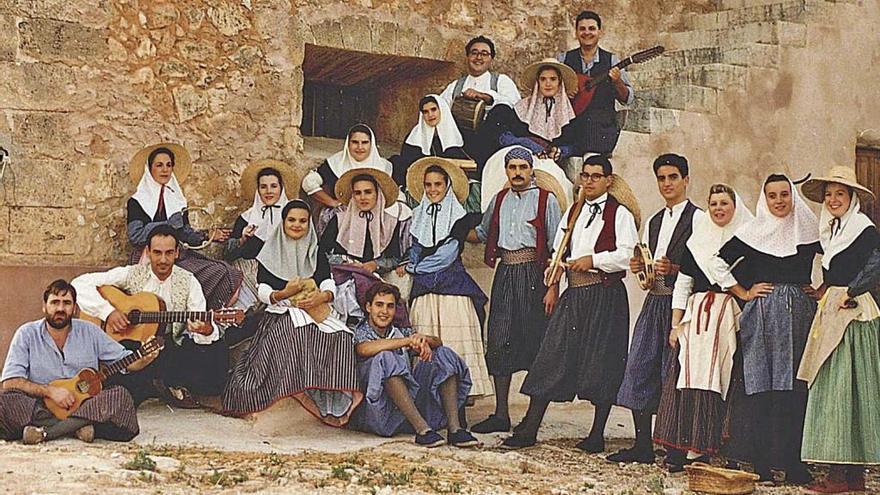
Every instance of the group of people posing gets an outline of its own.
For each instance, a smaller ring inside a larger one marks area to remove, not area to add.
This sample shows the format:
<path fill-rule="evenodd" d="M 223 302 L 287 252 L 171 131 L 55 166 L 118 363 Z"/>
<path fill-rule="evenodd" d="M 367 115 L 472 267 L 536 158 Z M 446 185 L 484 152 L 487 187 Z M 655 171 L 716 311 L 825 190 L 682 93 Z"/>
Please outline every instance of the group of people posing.
<path fill-rule="evenodd" d="M 184 409 L 209 406 L 227 415 L 244 417 L 291 397 L 324 423 L 388 436 L 409 431 L 420 446 L 477 447 L 477 434 L 513 431 L 500 446 L 511 449 L 533 446 L 550 403 L 587 400 L 595 406 L 591 430 L 576 448 L 595 454 L 605 451 L 604 431 L 613 404 L 631 409 L 635 430 L 634 446 L 606 456 L 612 462 L 655 463 L 655 443 L 665 447 L 665 464 L 672 472 L 715 455 L 750 464 L 765 481 L 782 469 L 787 483 L 807 484 L 812 478 L 805 462 L 832 464 L 829 476 L 809 488 L 817 494 L 864 490 L 864 466 L 880 463 L 880 434 L 875 413 L 880 392 L 880 311 L 870 293 L 880 277 L 880 235 L 860 208 L 875 197 L 846 166 L 798 185 L 782 174 L 770 174 L 763 182 L 754 216 L 731 186 L 716 183 L 695 203 L 688 198 L 690 168 L 686 157 L 671 153 L 658 156 L 651 167 L 665 206 L 644 222 L 635 196 L 608 156 L 617 139 L 613 102 L 629 102 L 634 95 L 614 56 L 598 48 L 602 20 L 587 10 L 574 21 L 580 47 L 525 71 L 533 92 L 522 100 L 510 78 L 487 71 L 496 49 L 487 38 L 477 37 L 466 48 L 471 73 L 420 102 L 420 118 L 397 156 L 381 158 L 373 131 L 362 123 L 351 128 L 342 150 L 302 178 L 287 163 L 266 159 L 249 165 L 241 177 L 242 192 L 254 201 L 230 229 L 197 230 L 189 222 L 182 186 L 193 166 L 186 148 L 168 142 L 147 147 L 133 156 L 130 173 L 137 186 L 128 203 L 129 265 L 51 283 L 43 295 L 45 318 L 22 325 L 14 335 L 0 381 L 0 437 L 34 444 L 64 436 L 129 440 L 138 434 L 136 406 L 152 396 Z M 164 348 L 147 350 L 128 332 L 142 322 L 107 298 L 107 287 L 159 296 L 164 303 L 156 319 Z M 466 140 L 450 114 L 449 103 L 461 94 L 492 106 L 484 123 Z M 495 270 L 489 299 L 461 262 L 465 243 L 485 243 L 484 262 Z M 654 274 L 630 341 L 626 272 Z M 93 388 L 84 402 L 57 381 L 111 362 L 119 373 L 102 372 L 103 388 Z M 528 371 L 520 392 L 530 397 L 527 413 L 513 429 L 508 401 L 513 374 Z M 585 108 L 577 108 L 582 75 L 598 68 L 611 71 Z M 466 410 L 476 397 L 495 395 L 495 412 L 468 427 Z M 454 159 L 473 159 L 481 171 L 482 187 L 477 188 Z M 213 259 L 196 249 L 207 241 L 223 243 L 223 259 Z M 813 287 L 813 262 L 821 255 L 822 284 Z M 244 316 L 230 323 L 215 316 L 232 308 Z M 822 204 L 818 219 L 804 199 Z M 564 158 L 587 155 L 576 168 Z M 104 329 L 77 316 L 100 319 Z"/>

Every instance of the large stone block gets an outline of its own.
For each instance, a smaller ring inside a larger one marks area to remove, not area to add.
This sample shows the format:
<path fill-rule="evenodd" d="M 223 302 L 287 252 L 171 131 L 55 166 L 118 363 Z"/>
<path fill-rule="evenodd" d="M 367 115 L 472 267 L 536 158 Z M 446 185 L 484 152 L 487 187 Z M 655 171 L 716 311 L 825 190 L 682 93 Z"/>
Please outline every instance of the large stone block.
<path fill-rule="evenodd" d="M 147 15 L 147 27 L 150 29 L 160 29 L 171 25 L 176 22 L 177 18 L 179 17 L 179 13 L 173 2 L 161 3 L 156 3 L 150 2 Z"/>
<path fill-rule="evenodd" d="M 74 23 L 47 19 L 36 19 L 32 18 L 19 23 L 20 45 L 21 52 L 40 61 L 49 62 L 61 62 L 74 63 L 78 62 L 97 63 L 103 63 L 109 51 L 106 31 L 102 29 L 97 29 Z"/>
<path fill-rule="evenodd" d="M 370 23 L 371 33 L 372 52 L 384 54 L 395 54 L 397 33 L 397 25 L 391 22 L 386 22 L 373 21 Z"/>
<path fill-rule="evenodd" d="M 420 53 L 424 39 L 418 31 L 413 28 L 404 26 L 398 26 L 396 41 L 395 53 L 402 54 L 410 54 L 414 55 Z"/>
<path fill-rule="evenodd" d="M 342 31 L 342 35 L 344 47 L 349 50 L 368 52 L 372 51 L 372 45 L 370 28 L 368 20 L 363 17 L 353 17 L 346 19 Z"/>
<path fill-rule="evenodd" d="M 10 208 L 6 207 L 0 207 L 0 253 L 7 252 L 8 248 L 9 228 L 9 218 Z"/>
<path fill-rule="evenodd" d="M 13 114 L 14 129 L 13 138 L 15 145 L 21 153 L 32 157 L 47 156 L 57 158 L 69 157 L 74 150 L 70 132 L 71 120 L 71 114 L 52 112 L 28 112 Z"/>
<path fill-rule="evenodd" d="M 251 23 L 245 10 L 235 3 L 231 2 L 224 2 L 208 8 L 208 16 L 212 24 L 225 36 L 236 36 L 240 31 L 251 28 Z"/>
<path fill-rule="evenodd" d="M 327 20 L 319 24 L 310 26 L 316 45 L 337 48 L 345 48 L 342 32 L 342 26 L 340 22 L 336 20 Z"/>
<path fill-rule="evenodd" d="M 217 53 L 217 44 L 212 40 L 206 39 L 194 40 L 186 39 L 178 42 L 175 46 L 177 50 L 184 59 L 200 62 L 205 62 L 211 59 Z"/>
<path fill-rule="evenodd" d="M 0 17 L 0 61 L 7 62 L 15 61 L 19 40 L 15 17 L 4 15 Z"/>
<path fill-rule="evenodd" d="M 10 0 L 9 3 L 14 3 L 19 13 L 28 17 L 53 19 L 77 23 L 92 27 L 99 27 L 106 26 L 113 17 L 113 8 L 110 0 L 73 1 L 67 0 Z"/>
<path fill-rule="evenodd" d="M 0 63 L 0 90 L 0 107 L 35 110 L 66 110 L 71 108 L 71 92 L 75 82 L 74 71 L 68 67 L 55 64 L 33 63 Z"/>
<path fill-rule="evenodd" d="M 205 112 L 208 107 L 208 99 L 204 94 L 190 85 L 183 85 L 173 90 L 173 97 L 179 123 L 183 123 Z"/>
<path fill-rule="evenodd" d="M 76 197 L 79 182 L 87 179 L 79 175 L 76 165 L 69 161 L 63 161 L 36 159 L 17 159 L 12 166 L 15 174 L 14 188 L 15 192 L 14 200 L 15 206 L 52 207 L 71 207 L 79 204 Z"/>
<path fill-rule="evenodd" d="M 11 207 L 9 218 L 9 238 L 7 244 L 9 253 L 30 255 L 81 255 L 89 252 L 90 245 L 91 229 L 87 228 L 84 216 L 76 208 Z"/>

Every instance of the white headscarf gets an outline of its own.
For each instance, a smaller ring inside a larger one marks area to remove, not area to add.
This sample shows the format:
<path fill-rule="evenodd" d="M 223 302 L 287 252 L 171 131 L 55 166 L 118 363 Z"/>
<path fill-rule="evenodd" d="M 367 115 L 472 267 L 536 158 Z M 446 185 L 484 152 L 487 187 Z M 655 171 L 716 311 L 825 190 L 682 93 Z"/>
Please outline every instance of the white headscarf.
<path fill-rule="evenodd" d="M 456 198 L 450 181 L 447 177 L 448 188 L 446 195 L 440 203 L 432 203 L 424 193 L 420 203 L 413 212 L 413 218 L 410 232 L 420 245 L 427 248 L 431 248 L 441 243 L 449 236 L 455 223 L 466 215 L 466 211 Z"/>
<path fill-rule="evenodd" d="M 795 255 L 799 246 L 813 243 L 819 241 L 818 219 L 803 200 L 794 184 L 788 179 L 790 186 L 793 206 L 791 212 L 784 218 L 777 217 L 769 210 L 763 185 L 756 209 L 756 216 L 754 220 L 742 226 L 735 234 L 741 241 L 758 251 L 776 257 L 785 257 Z"/>
<path fill-rule="evenodd" d="M 314 226 L 310 218 L 308 233 L 301 239 L 295 240 L 287 236 L 284 230 L 284 221 L 279 222 L 270 232 L 256 259 L 267 270 L 279 279 L 288 281 L 298 277 L 304 278 L 313 276 L 317 266 L 318 244 Z M 293 201 L 301 205 L 296 207 L 310 212 L 307 205 L 304 201 L 298 199 Z"/>
<path fill-rule="evenodd" d="M 349 154 L 349 137 L 351 129 L 346 137 L 343 149 L 327 158 L 327 161 L 331 169 L 337 178 L 341 177 L 344 173 L 354 168 L 372 168 L 380 170 L 389 175 L 392 175 L 392 164 L 386 159 L 380 156 L 374 132 L 369 127 L 364 124 L 357 124 L 368 129 L 370 137 L 371 147 L 369 156 L 363 161 L 358 161 Z"/>
<path fill-rule="evenodd" d="M 719 284 L 719 280 L 715 279 L 712 262 L 715 256 L 726 242 L 731 239 L 741 226 L 754 220 L 754 216 L 743 202 L 738 193 L 734 192 L 735 196 L 735 209 L 733 217 L 728 224 L 722 227 L 718 226 L 712 219 L 709 212 L 694 217 L 693 231 L 686 244 L 699 268 L 708 279 L 711 284 Z"/>
<path fill-rule="evenodd" d="M 441 115 L 440 120 L 436 127 L 431 127 L 425 122 L 420 108 L 418 124 L 414 127 L 405 142 L 410 145 L 420 148 L 423 155 L 429 156 L 432 155 L 431 146 L 436 132 L 440 139 L 442 149 L 445 150 L 451 147 L 463 147 L 464 141 L 455 122 L 450 108 L 445 99 L 435 94 L 429 94 L 428 97 L 432 97 L 438 106 Z"/>
<path fill-rule="evenodd" d="M 336 213 L 338 224 L 338 232 L 336 241 L 351 255 L 359 258 L 363 257 L 367 231 L 370 235 L 373 256 L 379 258 L 391 242 L 399 220 L 389 213 L 385 206 L 385 196 L 377 183 L 373 182 L 378 194 L 376 204 L 371 211 L 359 211 L 353 194 L 346 210 Z"/>
<path fill-rule="evenodd" d="M 830 213 L 823 204 L 819 222 L 819 239 L 824 252 L 822 259 L 822 267 L 827 270 L 834 256 L 848 248 L 859 236 L 865 230 L 875 224 L 860 210 L 860 202 L 857 194 L 853 193 L 849 208 L 839 220 Z"/>
<path fill-rule="evenodd" d="M 159 196 L 162 191 L 163 186 L 156 181 L 151 174 L 149 168 L 149 163 L 145 163 L 145 170 L 140 180 L 136 190 L 132 197 L 139 203 L 150 219 L 153 219 L 158 209 Z M 164 186 L 165 190 L 162 196 L 165 207 L 166 217 L 168 218 L 187 207 L 187 199 L 182 195 L 182 190 L 173 172 L 171 178 L 168 183 Z"/>
<path fill-rule="evenodd" d="M 564 84 L 560 78 L 560 85 L 557 94 L 551 98 L 546 98 L 541 95 L 538 81 L 535 82 L 531 96 L 520 100 L 513 108 L 521 121 L 527 124 L 530 132 L 549 141 L 554 140 L 562 134 L 562 128 L 576 116 L 565 90 Z"/>
<path fill-rule="evenodd" d="M 254 235 L 265 241 L 275 226 L 284 222 L 281 218 L 282 207 L 289 202 L 282 182 L 282 188 L 278 199 L 274 205 L 268 206 L 261 199 L 258 188 L 254 194 L 253 206 L 241 214 L 241 215 L 248 225 L 254 225 L 258 227 Z"/>

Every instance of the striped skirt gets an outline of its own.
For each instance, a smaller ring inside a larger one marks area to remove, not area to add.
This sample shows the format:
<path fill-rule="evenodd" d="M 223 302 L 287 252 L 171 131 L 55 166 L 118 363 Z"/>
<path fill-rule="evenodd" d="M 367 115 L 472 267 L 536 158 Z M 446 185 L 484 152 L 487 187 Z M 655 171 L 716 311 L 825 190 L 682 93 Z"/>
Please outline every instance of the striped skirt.
<path fill-rule="evenodd" d="M 615 401 L 627 363 L 627 344 L 629 328 L 629 312 L 626 289 L 622 282 L 618 281 L 607 287 L 601 284 L 566 289 L 559 300 L 549 320 L 546 332 L 532 366 L 521 388 L 521 392 L 537 399 L 561 402 L 571 401 L 576 397 L 600 405 L 610 405 Z"/>
<path fill-rule="evenodd" d="M 663 365 L 667 361 L 670 349 L 668 339 L 671 328 L 671 295 L 660 295 L 648 294 L 635 325 L 624 378 L 617 396 L 617 404 L 633 410 L 656 412 L 660 399 L 662 384 L 665 379 L 665 370 Z"/>
<path fill-rule="evenodd" d="M 516 264 L 500 264 L 496 270 L 493 282 L 487 329 L 487 343 L 486 362 L 489 374 L 504 376 L 530 368 L 542 341 L 547 322 L 544 310 L 543 298 L 547 289 L 543 282 L 543 269 L 535 262 Z"/>
<path fill-rule="evenodd" d="M 120 386 L 113 386 L 104 389 L 96 396 L 86 400 L 71 416 L 89 421 L 94 425 L 96 437 L 117 441 L 128 441 L 139 435 L 139 428 L 136 409 L 131 396 L 125 388 Z M 44 423 L 54 417 L 41 400 L 16 390 L 0 390 L 0 438 L 12 440 L 21 438 L 24 427 L 37 422 Z"/>
<path fill-rule="evenodd" d="M 354 345 L 350 334 L 344 331 L 330 332 L 321 331 L 315 324 L 296 326 L 288 312 L 281 314 L 266 312 L 246 352 L 237 362 L 222 396 L 223 408 L 227 414 L 239 416 L 264 410 L 280 400 L 289 397 L 297 399 L 304 408 L 328 425 L 340 427 L 347 423 L 352 412 L 363 396 L 358 387 Z"/>

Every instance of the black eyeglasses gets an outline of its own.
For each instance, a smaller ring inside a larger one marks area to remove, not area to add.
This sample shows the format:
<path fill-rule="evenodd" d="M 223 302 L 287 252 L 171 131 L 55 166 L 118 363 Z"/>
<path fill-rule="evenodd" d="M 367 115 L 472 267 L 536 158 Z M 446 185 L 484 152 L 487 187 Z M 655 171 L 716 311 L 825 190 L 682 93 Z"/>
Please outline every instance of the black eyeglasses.
<path fill-rule="evenodd" d="M 467 54 L 471 57 L 478 57 L 487 58 L 492 56 L 491 52 L 488 51 L 472 50 Z"/>
<path fill-rule="evenodd" d="M 591 173 L 582 172 L 579 175 L 582 180 L 590 182 L 597 182 L 603 178 L 608 177 L 604 174 L 598 173 L 589 174 Z"/>

